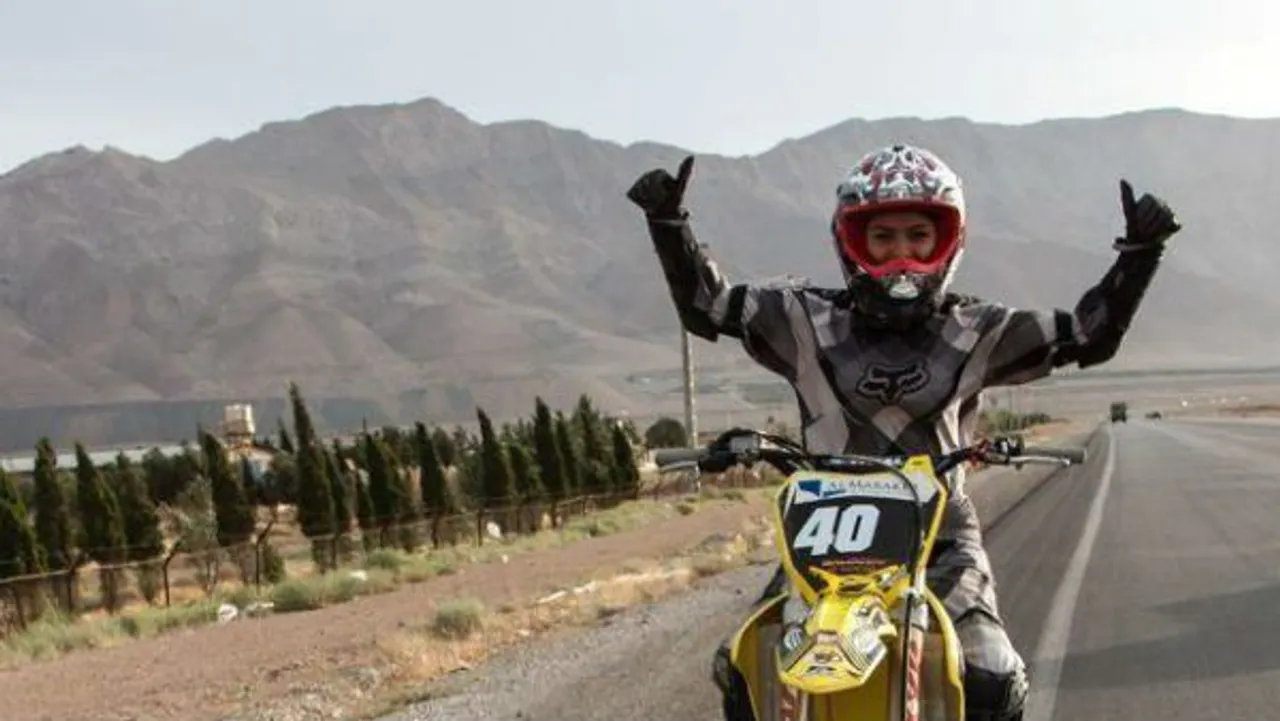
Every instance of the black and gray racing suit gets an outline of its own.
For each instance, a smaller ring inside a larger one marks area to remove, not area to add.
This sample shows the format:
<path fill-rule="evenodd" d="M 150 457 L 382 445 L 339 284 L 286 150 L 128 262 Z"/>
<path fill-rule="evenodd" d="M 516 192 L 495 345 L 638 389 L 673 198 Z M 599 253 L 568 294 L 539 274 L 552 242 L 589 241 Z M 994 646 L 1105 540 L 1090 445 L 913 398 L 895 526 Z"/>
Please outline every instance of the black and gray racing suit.
<path fill-rule="evenodd" d="M 881 330 L 864 323 L 845 290 L 729 284 L 696 240 L 688 220 L 651 220 L 647 223 L 679 314 L 688 332 L 712 342 L 722 335 L 739 339 L 752 359 L 789 381 L 798 400 L 805 446 L 813 452 L 901 453 L 949 451 L 969 442 L 978 414 L 979 391 L 992 386 L 1026 383 L 1047 376 L 1053 369 L 1075 361 L 1082 369 L 1113 357 L 1159 262 L 1162 247 L 1123 252 L 1101 282 L 1083 295 L 1073 312 L 1024 310 L 952 295 L 932 317 L 905 331 Z M 928 579 L 952 618 L 964 648 L 967 704 L 973 721 L 1019 718 L 1027 687 L 1023 661 L 1006 634 L 997 606 L 992 569 L 983 545 L 979 520 L 965 488 L 962 468 L 951 478 L 952 490 Z M 724 691 L 727 678 L 716 678 Z"/>

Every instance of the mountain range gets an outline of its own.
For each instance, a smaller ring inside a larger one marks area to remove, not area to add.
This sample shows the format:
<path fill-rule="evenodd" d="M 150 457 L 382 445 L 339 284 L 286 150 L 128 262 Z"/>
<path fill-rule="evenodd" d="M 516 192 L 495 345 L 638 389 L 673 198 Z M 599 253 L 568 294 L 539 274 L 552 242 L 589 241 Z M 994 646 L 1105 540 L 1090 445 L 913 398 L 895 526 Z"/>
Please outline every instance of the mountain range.
<path fill-rule="evenodd" d="M 679 344 L 675 316 L 639 213 L 622 195 L 638 174 L 657 165 L 673 169 L 689 151 L 648 141 L 624 146 L 532 120 L 480 124 L 436 99 L 404 104 L 334 108 L 295 120 L 270 123 L 240 138 L 212 140 L 164 163 L 108 147 L 98 153 L 79 146 L 41 156 L 0 177 L 0 437 L 17 448 L 42 432 L 101 442 L 165 440 L 194 430 L 138 420 L 162 408 L 215 409 L 221 401 L 251 400 L 275 407 L 290 379 L 331 409 L 320 422 L 345 427 L 373 414 L 379 422 L 470 421 L 478 402 L 498 418 L 529 413 L 535 393 L 562 407 L 587 391 L 604 407 L 639 415 L 678 407 Z M 1111 241 L 1123 228 L 1117 183 L 1121 177 L 1168 200 L 1184 224 L 1113 368 L 1267 364 L 1279 351 L 1279 261 L 1270 251 L 1272 227 L 1263 211 L 1280 195 L 1280 181 L 1267 170 L 1280 156 L 1280 122 L 1153 110 L 1096 119 L 1065 119 L 1013 126 L 948 119 L 851 120 L 749 157 L 699 156 L 688 198 L 700 236 L 733 278 L 756 279 L 795 274 L 823 284 L 840 280 L 826 229 L 836 182 L 858 155 L 891 142 L 914 142 L 939 152 L 965 177 L 971 217 L 969 248 L 956 288 L 1021 306 L 1070 306 L 1112 263 Z M 763 380 L 732 343 L 694 343 L 709 388 L 728 379 Z M 742 403 L 729 385 L 722 388 L 724 403 Z"/>

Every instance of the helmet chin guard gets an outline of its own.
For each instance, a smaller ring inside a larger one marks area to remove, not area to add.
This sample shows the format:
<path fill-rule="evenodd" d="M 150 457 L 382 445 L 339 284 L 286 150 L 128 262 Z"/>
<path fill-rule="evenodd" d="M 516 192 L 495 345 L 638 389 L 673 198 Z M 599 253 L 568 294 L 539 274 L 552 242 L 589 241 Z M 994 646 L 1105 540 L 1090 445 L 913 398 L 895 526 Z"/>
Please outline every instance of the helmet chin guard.
<path fill-rule="evenodd" d="M 857 309 L 882 323 L 895 326 L 909 324 L 930 315 L 936 309 L 951 282 L 964 251 L 966 212 L 961 179 L 931 151 L 906 145 L 896 145 L 871 152 L 863 157 L 837 188 L 837 203 L 831 226 L 834 244 Z M 871 218 L 884 212 L 921 212 L 933 221 L 937 234 L 937 243 L 928 257 L 874 262 L 868 250 L 866 230 Z"/>
<path fill-rule="evenodd" d="M 912 301 L 920 296 L 922 289 L 920 284 L 907 274 L 889 277 L 890 282 L 887 291 L 890 298 L 900 301 Z"/>

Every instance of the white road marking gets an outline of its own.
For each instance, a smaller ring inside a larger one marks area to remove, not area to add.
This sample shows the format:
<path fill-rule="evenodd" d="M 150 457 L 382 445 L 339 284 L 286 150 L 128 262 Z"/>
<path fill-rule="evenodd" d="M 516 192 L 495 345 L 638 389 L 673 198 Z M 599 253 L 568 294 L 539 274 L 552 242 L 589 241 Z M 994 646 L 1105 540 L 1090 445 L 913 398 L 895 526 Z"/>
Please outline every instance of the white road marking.
<path fill-rule="evenodd" d="M 1091 503 L 1081 535 L 1061 582 L 1055 594 L 1035 652 L 1031 677 L 1031 687 L 1023 721 L 1051 721 L 1055 710 L 1056 696 L 1067 649 L 1077 601 L 1100 527 L 1105 504 L 1111 485 L 1115 462 L 1115 443 L 1113 431 L 1107 426 L 1107 457 L 1097 491 Z"/>

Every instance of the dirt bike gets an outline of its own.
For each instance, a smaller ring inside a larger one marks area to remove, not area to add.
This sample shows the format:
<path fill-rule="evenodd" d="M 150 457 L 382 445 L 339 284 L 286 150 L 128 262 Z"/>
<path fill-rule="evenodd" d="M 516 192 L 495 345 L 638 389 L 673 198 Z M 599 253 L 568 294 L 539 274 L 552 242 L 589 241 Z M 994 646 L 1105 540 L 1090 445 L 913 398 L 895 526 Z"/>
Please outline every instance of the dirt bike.
<path fill-rule="evenodd" d="M 1067 465 L 1085 461 L 1085 449 L 1027 447 L 1018 437 L 1000 437 L 938 455 L 919 454 L 887 457 L 811 454 L 787 438 L 748 429 L 732 429 L 703 448 L 659 449 L 653 457 L 660 469 L 695 466 L 699 472 L 719 472 L 734 466 L 767 462 L 787 477 L 777 493 L 772 516 L 775 542 L 789 588 L 765 601 L 731 637 L 729 661 L 741 676 L 755 720 L 764 721 L 964 721 L 963 657 L 955 629 L 939 598 L 926 585 L 926 569 L 949 497 L 944 475 L 965 462 L 1019 467 L 1029 462 Z"/>

